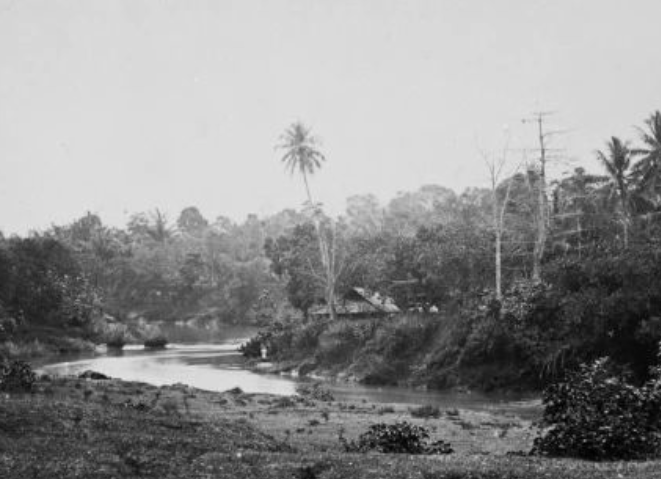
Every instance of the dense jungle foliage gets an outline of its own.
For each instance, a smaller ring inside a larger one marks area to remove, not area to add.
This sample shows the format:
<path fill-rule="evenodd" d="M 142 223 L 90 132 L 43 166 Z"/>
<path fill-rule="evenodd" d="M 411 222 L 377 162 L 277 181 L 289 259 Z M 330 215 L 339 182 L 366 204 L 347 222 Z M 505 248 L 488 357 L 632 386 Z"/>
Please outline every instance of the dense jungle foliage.
<path fill-rule="evenodd" d="M 100 341 L 162 340 L 167 326 L 188 325 L 209 333 L 232 323 L 265 326 L 263 334 L 247 347 L 257 357 L 262 342 L 268 345 L 270 357 L 303 365 L 305 370 L 319 368 L 353 375 L 369 383 L 421 383 L 435 388 L 466 384 L 483 388 L 538 387 L 583 362 L 607 355 L 638 382 L 645 381 L 661 334 L 660 262 L 661 162 L 661 112 L 647 118 L 635 146 L 613 137 L 597 155 L 604 169 L 599 175 L 580 169 L 545 186 L 537 163 L 526 164 L 491 188 L 469 188 L 460 194 L 439 185 L 426 185 L 415 191 L 401 193 L 384 205 L 372 194 L 348 197 L 346 211 L 336 219 L 325 215 L 320 206 L 309 201 L 301 211 L 287 210 L 261 219 L 252 214 L 239 224 L 222 216 L 210 221 L 194 206 L 183 209 L 173 222 L 158 209 L 133 215 L 124 229 L 107 226 L 92 212 L 70 223 L 22 237 L 0 237 L 0 338 L 4 355 L 16 356 L 18 342 L 37 354 L 44 340 L 54 342 L 56 350 L 72 350 Z M 332 320 L 310 314 L 315 306 L 339 298 L 356 285 L 392 297 L 406 314 L 372 321 Z M 313 164 L 295 155 L 285 157 L 293 171 L 314 172 Z M 293 152 L 299 141 L 308 141 L 305 151 L 315 151 L 304 127 L 291 128 Z M 535 277 L 540 228 L 544 231 L 540 277 Z M 502 290 L 494 288 L 497 271 L 502 279 Z M 494 259 L 499 237 L 501 265 Z"/>

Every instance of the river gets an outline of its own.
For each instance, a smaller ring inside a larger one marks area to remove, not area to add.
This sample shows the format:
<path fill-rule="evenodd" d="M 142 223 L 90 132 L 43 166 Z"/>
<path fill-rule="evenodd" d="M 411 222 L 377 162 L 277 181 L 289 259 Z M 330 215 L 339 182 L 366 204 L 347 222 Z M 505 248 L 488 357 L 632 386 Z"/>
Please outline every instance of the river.
<path fill-rule="evenodd" d="M 217 344 L 173 344 L 162 350 L 147 350 L 140 346 L 126 346 L 122 352 L 101 352 L 93 356 L 84 356 L 71 357 L 66 360 L 41 366 L 39 372 L 54 375 L 76 375 L 86 370 L 97 371 L 115 378 L 159 385 L 182 383 L 205 390 L 222 391 L 237 387 L 246 392 L 285 395 L 295 394 L 296 386 L 302 380 L 288 376 L 258 373 L 246 368 L 244 360 L 237 349 L 241 341 L 236 339 Z M 539 401 L 533 398 L 517 398 L 509 396 L 437 391 L 424 391 L 398 387 L 380 387 L 341 382 L 328 382 L 325 386 L 332 391 L 336 399 L 342 401 L 353 400 L 374 403 L 434 404 L 442 408 L 459 408 L 490 411 L 532 417 L 539 413 Z"/>

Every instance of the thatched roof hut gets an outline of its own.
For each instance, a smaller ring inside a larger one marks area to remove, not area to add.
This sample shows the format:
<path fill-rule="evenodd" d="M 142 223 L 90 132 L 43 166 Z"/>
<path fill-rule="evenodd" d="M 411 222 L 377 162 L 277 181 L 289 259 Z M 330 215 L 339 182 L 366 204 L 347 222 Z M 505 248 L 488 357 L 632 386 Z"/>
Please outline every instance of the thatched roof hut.
<path fill-rule="evenodd" d="M 364 288 L 354 287 L 349 290 L 342 298 L 338 300 L 335 306 L 336 313 L 338 318 L 360 318 L 381 317 L 399 313 L 400 310 L 391 297 L 384 296 L 377 292 L 372 292 Z M 321 305 L 311 310 L 310 314 L 313 316 L 329 316 L 329 311 L 327 305 Z"/>

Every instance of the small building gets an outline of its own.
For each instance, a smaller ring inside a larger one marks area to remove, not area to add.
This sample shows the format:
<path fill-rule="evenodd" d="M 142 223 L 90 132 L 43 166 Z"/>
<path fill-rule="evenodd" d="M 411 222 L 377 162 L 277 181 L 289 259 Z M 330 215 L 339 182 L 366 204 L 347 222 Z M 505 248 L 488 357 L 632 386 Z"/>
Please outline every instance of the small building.
<path fill-rule="evenodd" d="M 358 287 L 353 287 L 343 297 L 337 300 L 335 307 L 336 314 L 338 318 L 349 319 L 363 319 L 389 316 L 400 312 L 400 310 L 391 297 L 384 296 L 377 292 L 372 292 L 364 288 Z M 316 317 L 329 316 L 330 314 L 327 305 L 322 305 L 311 309 L 310 315 Z"/>

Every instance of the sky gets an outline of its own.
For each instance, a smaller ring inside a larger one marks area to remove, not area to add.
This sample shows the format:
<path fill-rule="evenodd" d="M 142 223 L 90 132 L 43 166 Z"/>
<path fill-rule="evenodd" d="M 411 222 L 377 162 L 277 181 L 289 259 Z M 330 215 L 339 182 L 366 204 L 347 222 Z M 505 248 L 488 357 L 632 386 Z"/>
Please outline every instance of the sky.
<path fill-rule="evenodd" d="M 106 224 L 123 227 L 132 213 L 160 208 L 174 221 L 182 209 L 195 204 L 209 220 L 222 214 L 238 221 L 251 212 L 263 216 L 288 208 L 300 208 L 306 195 L 301 179 L 285 172 L 277 146 L 280 134 L 294 121 L 303 121 L 320 138 L 327 161 L 311 180 L 312 192 L 332 214 L 340 213 L 350 195 L 373 193 L 385 203 L 400 191 L 412 191 L 425 184 L 441 184 L 459 192 L 469 186 L 488 186 L 488 174 L 481 152 L 499 152 L 507 143 L 511 164 L 519 162 L 525 150 L 536 147 L 535 124 L 521 122 L 537 111 L 554 111 L 545 121 L 557 154 L 551 173 L 558 176 L 579 166 L 598 172 L 595 154 L 613 134 L 636 141 L 636 127 L 661 106 L 661 3 L 656 0 L 499 0 L 135 0 L 0 0 L 0 232 L 21 234 L 72 221 L 89 211 L 99 214 Z"/>

